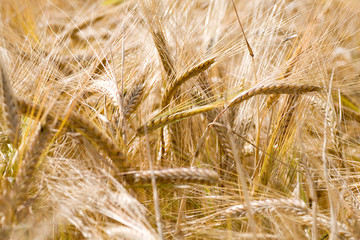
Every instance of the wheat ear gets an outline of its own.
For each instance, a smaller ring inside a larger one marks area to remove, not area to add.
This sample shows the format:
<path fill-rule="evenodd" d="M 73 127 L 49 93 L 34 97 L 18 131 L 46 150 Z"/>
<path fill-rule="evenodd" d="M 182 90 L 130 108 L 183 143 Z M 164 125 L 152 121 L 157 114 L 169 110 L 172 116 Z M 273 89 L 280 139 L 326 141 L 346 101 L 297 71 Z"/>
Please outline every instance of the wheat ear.
<path fill-rule="evenodd" d="M 140 103 L 143 96 L 144 91 L 145 87 L 144 83 L 140 83 L 136 85 L 136 86 L 131 92 L 126 95 L 125 102 L 124 115 L 125 119 L 128 119 L 132 113 L 136 110 Z"/>
<path fill-rule="evenodd" d="M 104 133 L 95 125 L 77 113 L 71 112 L 66 116 L 62 117 L 58 117 L 54 112 L 50 111 L 49 112 L 46 117 L 48 122 L 52 122 L 57 121 L 57 126 L 55 126 L 59 128 L 62 123 L 66 129 L 71 131 L 74 130 L 78 132 L 83 134 L 90 142 L 96 145 L 106 153 L 118 166 L 125 167 L 125 158 L 118 146 L 113 142 L 113 140 Z M 26 100 L 18 98 L 19 109 L 21 113 L 30 117 L 38 117 L 42 114 L 41 107 L 36 104 Z"/>
<path fill-rule="evenodd" d="M 156 118 L 151 120 L 139 128 L 137 129 L 137 133 L 139 136 L 144 135 L 146 131 L 149 132 L 157 129 L 166 125 L 186 118 L 205 112 L 212 110 L 218 107 L 218 105 L 213 104 L 199 107 L 192 109 L 161 117 Z"/>
<path fill-rule="evenodd" d="M 283 213 L 284 214 L 293 216 L 299 219 L 304 223 L 311 225 L 314 219 L 311 215 L 311 210 L 307 207 L 306 203 L 302 201 L 297 199 L 292 199 L 285 198 L 281 199 L 270 199 L 255 201 L 251 202 L 251 208 L 254 214 L 269 214 L 273 212 Z M 243 204 L 232 206 L 222 211 L 211 216 L 211 217 L 215 217 L 219 216 L 224 219 L 229 217 L 236 218 L 241 218 L 246 216 L 246 206 Z M 330 220 L 326 215 L 318 214 L 317 220 L 317 224 L 321 227 L 330 230 L 331 226 Z M 353 239 L 352 235 L 349 230 L 347 226 L 343 224 L 338 222 L 337 224 L 339 228 L 339 234 L 343 235 L 349 239 Z"/>
<path fill-rule="evenodd" d="M 177 78 L 167 86 L 163 95 L 162 96 L 162 103 L 161 105 L 163 108 L 168 105 L 171 100 L 172 97 L 178 88 L 188 80 L 193 77 L 196 76 L 206 70 L 213 64 L 215 63 L 215 58 L 211 58 L 202 62 L 190 69 L 189 69 L 185 72 L 179 77 Z"/>
<path fill-rule="evenodd" d="M 220 179 L 216 171 L 203 168 L 175 168 L 173 169 L 154 170 L 153 172 L 156 179 L 156 183 L 164 184 L 171 183 L 178 183 L 180 184 L 193 183 L 214 184 Z M 127 174 L 126 178 L 131 182 L 135 184 L 151 184 L 151 171 L 142 171 L 140 172 L 136 172 Z"/>
<path fill-rule="evenodd" d="M 170 102 L 173 96 L 180 87 L 184 83 L 191 78 L 201 73 L 207 69 L 215 62 L 215 58 L 207 60 L 190 69 L 185 72 L 179 77 L 170 82 L 167 86 L 162 96 L 161 108 L 162 106 L 163 110 Z M 178 134 L 177 135 L 178 131 L 176 131 L 176 124 L 168 126 L 167 125 L 168 131 L 162 133 L 167 135 L 163 138 L 161 138 L 160 145 L 161 143 L 165 155 L 168 155 L 172 149 L 174 153 L 179 153 L 184 151 L 178 151 L 177 149 L 179 145 L 176 143 L 181 142 L 182 136 Z M 164 138 L 165 142 L 163 140 Z"/>
<path fill-rule="evenodd" d="M 281 199 L 270 199 L 255 201 L 251 201 L 251 207 L 254 213 L 262 213 L 266 212 L 268 213 L 272 211 L 280 211 L 291 215 L 295 215 L 299 216 L 301 215 L 308 214 L 309 210 L 305 202 L 297 199 L 288 199 L 285 198 Z M 233 217 L 244 217 L 246 214 L 245 204 L 241 204 L 239 205 L 235 205 L 230 207 L 219 213 L 221 216 L 228 217 L 228 216 Z"/>
<path fill-rule="evenodd" d="M 24 217 L 26 217 L 23 212 L 21 212 L 22 206 L 27 200 L 29 191 L 32 183 L 34 174 L 41 157 L 43 150 L 48 142 L 50 134 L 51 136 L 50 129 L 46 125 L 42 125 L 32 141 L 29 148 L 25 154 L 24 159 L 17 175 L 14 187 L 6 191 L 5 195 L 3 199 L 7 209 L 4 221 L 5 225 L 10 226 L 16 222 L 21 222 Z"/>
<path fill-rule="evenodd" d="M 221 147 L 222 147 L 226 155 L 229 159 L 234 160 L 234 155 L 229 143 L 227 130 L 226 128 L 221 120 L 219 120 L 221 124 L 217 124 L 213 125 L 213 127 L 219 139 Z M 201 103 L 204 103 L 209 102 L 208 99 L 204 98 L 203 95 L 209 95 L 205 92 L 207 91 L 209 92 L 211 97 L 212 96 L 211 91 L 207 90 L 210 90 L 203 87 L 208 86 L 207 81 L 204 79 L 200 78 L 198 79 L 203 82 L 201 82 L 202 89 L 205 93 L 199 92 L 197 92 L 196 96 L 194 96 L 195 99 L 199 99 Z M 214 109 L 214 110 L 207 112 L 203 113 L 208 122 L 212 122 L 216 117 L 219 113 L 219 109 Z M 204 142 L 207 130 L 206 129 L 203 135 L 200 139 L 197 145 L 195 153 L 195 157 L 197 157 Z"/>
<path fill-rule="evenodd" d="M 41 124 L 39 129 L 36 135 L 32 141 L 30 145 L 28 150 L 25 155 L 16 180 L 16 184 L 15 188 L 17 193 L 16 192 L 16 196 L 19 201 L 19 203 L 23 202 L 26 198 L 26 193 L 27 194 L 33 180 L 33 176 L 36 170 L 38 164 L 41 159 L 41 156 L 43 152 L 50 140 L 52 135 L 51 132 L 50 127 L 46 124 Z"/>
<path fill-rule="evenodd" d="M 278 84 L 273 84 L 263 85 L 258 87 L 254 87 L 243 93 L 242 93 L 236 97 L 230 102 L 229 107 L 232 107 L 244 101 L 249 99 L 254 96 L 262 94 L 268 95 L 271 94 L 301 94 L 309 92 L 320 91 L 322 87 L 310 85 L 304 85 L 292 84 L 284 83 L 280 83 Z"/>
<path fill-rule="evenodd" d="M 0 95 L 1 99 L 2 107 L 4 114 L 3 114 L 7 125 L 7 129 L 9 141 L 16 146 L 18 146 L 20 139 L 20 127 L 21 121 L 20 116 L 18 110 L 18 106 L 15 95 L 14 96 L 13 90 L 11 86 L 10 80 L 8 76 L 2 59 L 0 59 L 1 82 Z"/>
<path fill-rule="evenodd" d="M 151 32 L 155 46 L 158 52 L 161 62 L 168 77 L 171 77 L 175 75 L 174 72 L 174 67 L 173 62 L 170 56 L 170 54 L 168 50 L 167 43 L 164 35 L 162 31 L 160 30 L 156 30 L 158 31 L 151 31 Z"/>
<path fill-rule="evenodd" d="M 122 152 L 119 148 L 109 136 L 103 132 L 95 125 L 80 115 L 76 113 L 71 113 L 68 118 L 66 124 L 67 122 L 68 127 L 73 128 L 77 131 L 83 134 L 89 141 L 94 143 L 100 148 L 119 166 L 124 167 L 125 157 Z"/>
<path fill-rule="evenodd" d="M 239 104 L 244 101 L 249 99 L 257 95 L 264 94 L 266 95 L 274 93 L 285 94 L 299 94 L 321 90 L 321 87 L 308 85 L 289 84 L 283 83 L 284 84 L 263 85 L 258 87 L 254 87 L 243 93 L 234 98 L 226 109 L 217 116 L 214 121 L 216 121 L 224 111 Z M 222 104 L 214 103 L 203 106 L 180 112 L 161 117 L 156 117 L 137 129 L 137 135 L 141 136 L 145 134 L 145 128 L 149 132 L 157 129 L 166 125 L 198 114 L 207 112 L 217 108 Z"/>
<path fill-rule="evenodd" d="M 152 37 L 156 48 L 160 58 L 161 62 L 166 73 L 167 79 L 171 82 L 174 78 L 176 74 L 174 66 L 173 61 L 169 52 L 167 43 L 163 32 L 161 28 L 160 27 L 160 22 L 157 27 L 158 29 L 156 30 L 153 22 L 151 20 L 150 22 L 150 26 L 152 27 L 151 32 Z M 159 149 L 159 155 L 158 159 L 160 160 L 162 159 L 164 154 L 165 154 L 165 145 L 163 131 L 160 132 Z"/>

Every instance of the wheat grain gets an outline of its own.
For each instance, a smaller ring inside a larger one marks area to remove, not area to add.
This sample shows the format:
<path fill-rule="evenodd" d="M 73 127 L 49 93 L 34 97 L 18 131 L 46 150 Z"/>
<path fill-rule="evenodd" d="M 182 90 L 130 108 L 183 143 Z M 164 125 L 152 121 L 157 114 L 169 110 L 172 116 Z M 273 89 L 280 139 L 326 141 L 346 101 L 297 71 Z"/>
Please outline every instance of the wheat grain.
<path fill-rule="evenodd" d="M 308 208 L 305 202 L 297 199 L 288 199 L 285 198 L 281 199 L 269 199 L 251 202 L 251 207 L 255 213 L 260 213 L 274 211 L 282 211 L 292 215 L 301 215 L 308 214 L 309 212 Z M 225 217 L 229 216 L 232 217 L 244 217 L 246 213 L 245 205 L 242 204 L 238 205 L 232 206 L 218 214 L 220 214 Z"/>

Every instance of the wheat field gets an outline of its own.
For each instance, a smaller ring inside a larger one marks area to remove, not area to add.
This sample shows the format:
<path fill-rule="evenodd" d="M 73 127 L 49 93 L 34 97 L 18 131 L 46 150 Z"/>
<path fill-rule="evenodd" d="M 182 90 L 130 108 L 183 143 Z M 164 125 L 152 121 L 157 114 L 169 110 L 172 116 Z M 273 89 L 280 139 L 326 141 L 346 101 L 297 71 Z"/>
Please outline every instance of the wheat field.
<path fill-rule="evenodd" d="M 109 0 L 0 0 L 0 170 L 0 239 L 51 239 L 62 240 L 85 239 L 311 239 L 360 239 L 360 2 L 355 0 Z"/>

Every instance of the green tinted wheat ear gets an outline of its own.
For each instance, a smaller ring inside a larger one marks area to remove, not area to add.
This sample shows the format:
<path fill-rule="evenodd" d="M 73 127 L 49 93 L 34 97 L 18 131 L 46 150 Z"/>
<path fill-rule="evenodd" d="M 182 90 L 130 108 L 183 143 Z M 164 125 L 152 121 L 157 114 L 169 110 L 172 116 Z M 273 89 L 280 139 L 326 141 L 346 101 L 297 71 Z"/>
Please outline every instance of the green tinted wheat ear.
<path fill-rule="evenodd" d="M 45 124 L 41 124 L 37 134 L 31 142 L 29 147 L 24 157 L 23 161 L 19 170 L 18 176 L 16 178 L 16 186 L 15 188 L 17 193 L 16 194 L 17 198 L 20 202 L 24 201 L 31 185 L 33 181 L 33 177 L 36 170 L 38 164 L 41 160 L 41 156 L 52 136 L 50 128 L 51 127 Z"/>
<path fill-rule="evenodd" d="M 30 191 L 32 187 L 33 182 L 35 173 L 39 163 L 41 160 L 41 156 L 49 141 L 52 134 L 49 127 L 45 124 L 40 126 L 40 127 L 34 138 L 32 140 L 25 154 L 18 173 L 15 180 L 15 184 L 13 188 L 5 194 L 4 198 L 6 201 L 7 206 L 6 215 L 4 222 L 9 226 L 17 222 L 21 222 L 26 217 L 28 213 L 20 211 L 25 208 L 24 207 L 25 202 L 28 200 Z"/>
<path fill-rule="evenodd" d="M 1 85 L 0 92 L 1 102 L 3 111 L 3 115 L 5 119 L 7 126 L 8 135 L 9 141 L 17 146 L 19 142 L 20 138 L 20 127 L 21 121 L 20 116 L 18 112 L 18 105 L 14 94 L 11 85 L 10 80 L 6 71 L 6 68 L 2 59 L 0 59 Z"/>
<path fill-rule="evenodd" d="M 153 172 L 156 179 L 156 183 L 165 184 L 177 183 L 181 184 L 192 183 L 215 184 L 219 179 L 217 172 L 208 169 L 200 168 L 176 168 L 172 169 L 154 170 Z M 151 183 L 151 171 L 143 171 L 139 172 L 132 173 L 127 175 L 127 178 L 131 180 L 134 184 L 147 184 Z"/>

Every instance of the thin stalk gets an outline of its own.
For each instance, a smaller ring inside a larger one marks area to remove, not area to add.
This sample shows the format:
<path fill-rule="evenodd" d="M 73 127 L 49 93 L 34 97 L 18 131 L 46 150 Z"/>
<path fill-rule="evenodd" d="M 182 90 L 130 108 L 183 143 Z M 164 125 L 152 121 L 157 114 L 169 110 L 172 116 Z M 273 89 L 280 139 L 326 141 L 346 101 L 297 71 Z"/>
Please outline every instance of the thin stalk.
<path fill-rule="evenodd" d="M 327 135 L 327 122 L 328 122 L 327 118 L 329 111 L 329 106 L 331 99 L 331 95 L 332 85 L 334 74 L 334 69 L 333 69 L 329 85 L 329 89 L 327 99 L 325 114 L 324 127 L 324 135 L 323 148 L 322 155 L 324 176 L 326 185 L 328 189 L 327 194 L 328 192 L 328 197 L 330 205 L 331 221 L 331 225 L 330 240 L 336 239 L 336 237 L 334 237 L 338 235 L 336 216 L 335 209 L 333 199 L 333 191 L 331 187 L 329 179 L 329 175 L 327 167 L 329 165 L 328 162 L 326 155 Z"/>
<path fill-rule="evenodd" d="M 161 219 L 161 215 L 159 199 L 156 182 L 151 154 L 150 146 L 148 136 L 146 133 L 147 131 L 145 127 L 146 141 L 146 146 L 149 163 L 149 167 L 151 172 L 151 181 L 153 193 L 154 207 L 155 208 L 156 222 L 157 227 L 159 236 L 160 236 L 160 239 L 164 239 L 163 235 Z"/>

